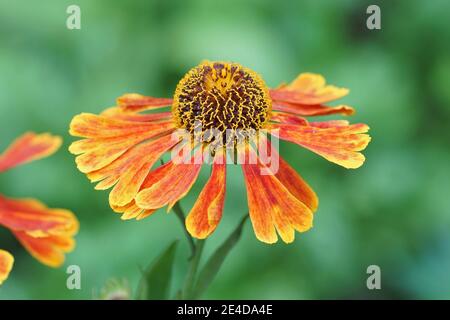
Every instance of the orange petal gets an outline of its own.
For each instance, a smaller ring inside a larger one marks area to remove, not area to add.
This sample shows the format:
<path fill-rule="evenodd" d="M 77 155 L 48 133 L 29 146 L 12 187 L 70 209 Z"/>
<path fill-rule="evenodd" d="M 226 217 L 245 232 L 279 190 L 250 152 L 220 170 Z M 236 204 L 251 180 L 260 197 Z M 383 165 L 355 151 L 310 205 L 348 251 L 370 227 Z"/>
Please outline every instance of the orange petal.
<path fill-rule="evenodd" d="M 155 135 L 171 129 L 175 128 L 174 123 L 171 121 L 160 122 L 156 123 L 152 122 L 146 122 L 128 121 L 86 113 L 82 113 L 74 117 L 70 125 L 70 134 L 74 136 L 89 138 L 102 138 L 124 136 L 128 136 L 132 134 L 144 134 L 150 131 L 155 133 Z"/>
<path fill-rule="evenodd" d="M 283 185 L 293 195 L 308 207 L 313 212 L 317 211 L 318 203 L 318 198 L 316 194 L 313 190 L 301 177 L 277 152 L 273 147 L 271 142 L 268 141 L 265 137 L 261 136 L 258 146 L 260 161 L 269 169 L 274 168 L 273 172 L 275 176 Z M 262 152 L 262 147 L 267 148 L 267 152 Z M 273 164 L 272 161 L 277 161 L 279 164 Z"/>
<path fill-rule="evenodd" d="M 298 126 L 287 124 L 275 124 L 271 127 L 280 129 L 279 134 L 280 138 L 300 145 L 322 156 L 326 159 L 347 168 L 358 168 L 364 163 L 365 157 L 359 151 L 363 151 L 370 141 L 370 136 L 364 133 L 368 131 L 369 127 L 364 124 L 343 125 L 343 123 L 327 122 L 322 125 L 316 123 L 312 126 Z"/>
<path fill-rule="evenodd" d="M 122 214 L 121 219 L 124 220 L 136 219 L 139 220 L 143 219 L 154 213 L 157 209 L 143 209 L 137 206 L 135 200 L 133 200 L 127 204 L 123 206 L 118 206 L 111 203 L 111 208 L 116 212 Z M 146 178 L 142 184 L 139 190 L 143 190 L 152 186 L 154 182 L 160 180 L 165 174 L 165 170 L 162 169 L 173 164 L 169 162 L 151 172 L 151 174 L 148 174 Z"/>
<path fill-rule="evenodd" d="M 10 272 L 12 268 L 14 261 L 14 259 L 12 255 L 8 252 L 0 249 L 0 285 L 7 279 Z"/>
<path fill-rule="evenodd" d="M 308 122 L 305 118 L 295 115 L 282 112 L 272 112 L 272 116 L 271 116 L 270 120 L 276 122 L 291 124 L 303 125 L 307 125 L 309 123 Z"/>
<path fill-rule="evenodd" d="M 310 209 L 292 194 L 278 179 L 275 175 L 262 175 L 260 170 L 267 169 L 259 160 L 257 164 L 242 164 L 247 192 L 248 203 L 250 216 L 256 237 L 262 242 L 273 243 L 277 241 L 276 230 L 284 242 L 289 243 L 293 241 L 295 230 L 303 232 L 311 228 L 312 224 L 313 214 Z M 254 151 L 247 148 L 246 152 L 254 153 Z"/>
<path fill-rule="evenodd" d="M 168 135 L 154 140 L 142 143 L 130 149 L 110 164 L 101 169 L 88 173 L 88 178 L 93 182 L 100 181 L 95 188 L 98 190 L 105 190 L 115 185 L 110 195 L 110 206 L 123 206 L 128 204 L 134 197 L 138 191 L 153 164 L 168 150 L 178 143 L 176 136 Z"/>
<path fill-rule="evenodd" d="M 314 127 L 323 128 L 342 127 L 348 126 L 350 125 L 349 121 L 345 120 L 329 120 L 331 121 L 317 122 L 310 122 L 307 124 Z"/>
<path fill-rule="evenodd" d="M 156 212 L 156 209 L 143 209 L 137 206 L 134 199 L 125 205 L 120 206 L 110 203 L 111 208 L 117 213 L 122 214 L 121 219 L 124 220 L 128 220 L 132 219 L 141 220 L 147 217 Z M 140 186 L 139 191 L 143 190 L 150 187 L 154 182 L 162 178 L 165 173 L 160 169 L 165 166 L 170 165 L 170 162 L 160 167 L 152 172 L 152 174 L 148 174 L 144 181 Z M 160 174 L 157 173 L 160 172 Z M 101 182 L 106 180 L 106 179 Z"/>
<path fill-rule="evenodd" d="M 172 116 L 172 112 L 168 111 L 169 112 L 163 112 L 147 114 L 140 114 L 136 112 L 131 112 L 124 109 L 120 107 L 113 107 L 108 109 L 107 109 L 100 114 L 102 116 L 128 121 L 147 122 L 163 120 L 169 120 Z"/>
<path fill-rule="evenodd" d="M 68 210 L 60 209 L 50 209 L 40 202 L 33 199 L 10 199 L 0 195 L 0 224 L 14 231 L 22 231 L 27 233 L 36 237 L 44 237 L 50 235 L 74 235 L 78 230 L 79 224 L 74 214 Z"/>
<path fill-rule="evenodd" d="M 144 189 L 138 193 L 135 199 L 137 206 L 146 209 L 158 209 L 168 204 L 168 212 L 176 202 L 186 195 L 196 180 L 200 171 L 202 164 L 194 162 L 194 158 L 198 157 L 200 150 L 198 150 L 189 163 L 175 163 L 171 161 L 149 173 L 146 183 L 150 185 L 148 188 Z"/>
<path fill-rule="evenodd" d="M 144 96 L 139 94 L 133 93 L 129 93 L 131 94 L 126 94 L 122 96 L 117 99 L 117 104 L 125 110 L 130 111 L 139 111 L 157 109 L 163 107 L 172 105 L 172 99 L 166 98 L 157 98 L 148 96 Z"/>
<path fill-rule="evenodd" d="M 163 126 L 155 130 L 124 136 L 101 138 L 93 138 L 76 141 L 70 146 L 69 151 L 74 154 L 82 154 L 76 158 L 77 168 L 84 173 L 88 173 L 103 168 L 124 154 L 127 150 L 143 141 L 154 137 L 157 135 L 164 133 L 171 133 Z"/>
<path fill-rule="evenodd" d="M 303 116 L 320 116 L 336 114 L 348 115 L 352 115 L 356 112 L 352 107 L 345 105 L 340 105 L 333 107 L 331 107 L 319 104 L 310 105 L 297 103 L 293 103 L 281 101 L 274 101 L 273 106 L 273 110 L 276 110 L 293 113 Z"/>
<path fill-rule="evenodd" d="M 0 155 L 0 172 L 4 171 L 16 166 L 38 159 L 51 155 L 60 147 L 62 140 L 60 137 L 51 135 L 47 133 L 41 134 L 37 134 L 30 132 L 24 134 L 14 141 L 3 154 Z"/>
<path fill-rule="evenodd" d="M 132 219 L 141 220 L 149 216 L 154 213 L 157 209 L 144 210 L 146 209 L 139 208 L 136 204 L 134 200 L 133 199 L 130 203 L 124 206 L 112 206 L 113 210 L 118 213 L 122 214 L 121 219 L 124 220 L 128 220 Z"/>
<path fill-rule="evenodd" d="M 169 135 L 150 142 L 143 143 L 139 145 L 112 164 L 110 169 L 106 167 L 107 171 L 116 169 L 111 175 L 108 184 L 114 176 L 113 180 L 117 179 L 117 183 L 114 187 L 109 196 L 110 204 L 120 206 L 128 204 L 135 197 L 154 163 L 168 150 L 178 143 L 178 140 L 174 140 L 172 136 Z"/>
<path fill-rule="evenodd" d="M 300 75 L 288 85 L 285 85 L 270 91 L 270 94 L 273 100 L 302 104 L 311 105 L 321 104 L 327 102 L 338 99 L 348 94 L 349 90 L 345 88 L 339 88 L 331 85 L 327 85 L 325 80 L 320 74 L 304 73 Z"/>
<path fill-rule="evenodd" d="M 18 231 L 13 232 L 19 241 L 27 250 L 31 255 L 44 264 L 51 267 L 58 267 L 62 265 L 64 261 L 64 253 L 67 253 L 73 250 L 75 243 L 74 239 L 69 237 L 59 236 L 34 237 L 24 232 Z"/>
<path fill-rule="evenodd" d="M 275 176 L 294 196 L 311 209 L 312 213 L 316 211 L 318 206 L 318 200 L 317 196 L 310 186 L 304 181 L 301 177 L 282 157 L 279 157 L 279 169 Z"/>
<path fill-rule="evenodd" d="M 216 154 L 212 168 L 212 172 L 210 177 L 203 189 L 186 219 L 186 227 L 189 233 L 194 237 L 201 239 L 208 237 L 216 228 L 222 216 L 226 187 L 226 162 L 222 151 Z"/>

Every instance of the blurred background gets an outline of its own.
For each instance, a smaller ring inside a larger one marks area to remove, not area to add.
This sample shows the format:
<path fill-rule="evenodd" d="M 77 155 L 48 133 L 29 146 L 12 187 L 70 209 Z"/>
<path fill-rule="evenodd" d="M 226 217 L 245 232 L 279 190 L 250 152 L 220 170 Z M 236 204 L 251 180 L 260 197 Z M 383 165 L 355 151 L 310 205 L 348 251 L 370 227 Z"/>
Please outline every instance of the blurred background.
<path fill-rule="evenodd" d="M 81 112 L 97 113 L 114 104 L 115 98 L 126 92 L 137 92 L 153 96 L 170 97 L 183 74 L 204 59 L 236 61 L 260 73 L 270 87 L 291 80 L 300 72 L 316 72 L 324 75 L 329 83 L 350 88 L 351 94 L 338 102 L 354 106 L 358 112 L 350 121 L 369 123 L 373 140 L 365 152 L 368 161 L 358 170 L 347 170 L 295 145 L 281 143 L 281 153 L 318 193 L 320 204 L 312 230 L 296 235 L 296 243 L 267 245 L 257 241 L 248 222 L 242 238 L 225 262 L 218 276 L 204 297 L 210 299 L 290 299 L 385 298 L 450 299 L 450 150 L 449 146 L 450 86 L 450 47 L 449 1 L 350 1 L 272 1 L 268 0 L 194 1 L 41 1 L 37 2 L 0 0 L 0 150 L 25 131 L 48 132 L 64 136 L 64 145 L 55 156 L 1 174 L 0 192 L 11 197 L 36 197 L 51 207 L 69 208 L 76 213 L 81 223 L 75 251 L 67 256 L 65 266 L 53 270 L 40 264 L 21 247 L 8 230 L 0 227 L 0 247 L 11 251 L 16 259 L 14 269 L 0 290 L 0 299 L 91 299 L 110 278 L 127 278 L 133 288 L 137 286 L 140 266 L 145 266 L 175 238 L 181 239 L 175 269 L 174 288 L 180 286 L 187 268 L 188 247 L 176 216 L 162 210 L 142 221 L 121 221 L 119 216 L 111 211 L 107 202 L 108 192 L 95 191 L 86 177 L 77 170 L 67 147 L 74 139 L 67 134 L 71 117 Z M 240 168 L 230 168 L 224 216 L 217 230 L 206 243 L 206 255 L 210 254 L 234 228 L 247 209 L 243 177 Z M 81 290 L 67 290 L 65 268 L 72 264 L 80 265 L 82 274 Z M 73 3 L 81 7 L 81 30 L 68 30 L 66 8 Z M 368 30 L 366 9 L 372 3 L 381 7 L 381 30 Z M 381 290 L 367 290 L 367 267 L 374 264 L 381 267 Z M 186 211 L 191 207 L 208 175 L 203 171 L 200 179 L 181 204 Z"/>

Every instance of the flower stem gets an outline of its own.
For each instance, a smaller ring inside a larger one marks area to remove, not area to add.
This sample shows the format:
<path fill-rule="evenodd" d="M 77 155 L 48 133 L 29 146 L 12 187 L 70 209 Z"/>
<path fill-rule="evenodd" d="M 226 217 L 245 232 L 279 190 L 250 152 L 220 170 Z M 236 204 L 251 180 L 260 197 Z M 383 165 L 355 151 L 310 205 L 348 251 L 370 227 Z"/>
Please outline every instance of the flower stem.
<path fill-rule="evenodd" d="M 196 244 L 195 249 L 194 255 L 190 263 L 190 265 L 187 276 L 185 281 L 183 293 L 183 299 L 192 299 L 193 297 L 193 289 L 195 282 L 197 272 L 201 257 L 204 245 L 206 241 L 207 240 L 197 240 Z"/>
<path fill-rule="evenodd" d="M 196 251 L 196 247 L 193 239 L 187 230 L 185 226 L 185 216 L 183 210 L 180 205 L 179 202 L 176 202 L 173 207 L 173 210 L 178 218 L 182 226 L 182 228 L 187 239 L 191 250 L 191 255 L 189 259 L 190 261 L 194 256 Z"/>

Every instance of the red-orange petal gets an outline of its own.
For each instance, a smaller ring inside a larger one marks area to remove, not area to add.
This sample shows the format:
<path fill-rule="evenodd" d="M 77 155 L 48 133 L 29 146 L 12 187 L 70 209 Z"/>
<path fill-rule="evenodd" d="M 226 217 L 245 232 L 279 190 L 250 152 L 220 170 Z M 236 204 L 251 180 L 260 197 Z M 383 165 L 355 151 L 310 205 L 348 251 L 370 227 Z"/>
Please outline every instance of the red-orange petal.
<path fill-rule="evenodd" d="M 130 203 L 124 206 L 117 206 L 111 205 L 112 209 L 116 212 L 120 214 L 122 214 L 121 219 L 124 220 L 128 220 L 132 219 L 141 220 L 149 216 L 154 213 L 157 209 L 144 210 L 146 209 L 139 208 L 136 204 L 134 200 L 133 199 Z"/>
<path fill-rule="evenodd" d="M 27 250 L 32 256 L 45 265 L 52 267 L 58 267 L 62 265 L 64 261 L 64 253 L 67 253 L 73 250 L 75 243 L 74 239 L 70 237 L 61 236 L 34 237 L 24 232 L 18 231 L 13 232 L 19 241 Z"/>
<path fill-rule="evenodd" d="M 127 136 L 123 136 L 107 138 L 87 139 L 80 140 L 75 142 L 70 146 L 69 151 L 74 154 L 79 153 L 83 153 L 76 157 L 77 168 L 83 173 L 87 173 L 101 169 L 108 165 L 125 153 L 127 150 L 145 140 L 150 138 L 155 135 L 155 132 L 150 131 L 142 134 L 134 134 Z"/>
<path fill-rule="evenodd" d="M 349 121 L 345 120 L 328 120 L 330 121 L 316 122 L 309 122 L 308 125 L 311 126 L 321 128 L 326 128 L 341 127 L 345 127 L 350 125 Z"/>
<path fill-rule="evenodd" d="M 278 128 L 280 138 L 300 145 L 320 155 L 329 161 L 333 162 L 347 168 L 358 168 L 364 163 L 365 159 L 364 155 L 359 152 L 365 149 L 370 141 L 370 136 L 365 133 L 369 130 L 368 126 L 364 124 L 342 125 L 342 123 L 337 124 L 327 123 L 322 126 L 317 123 L 307 126 L 299 126 L 287 124 L 273 124 L 271 128 Z"/>
<path fill-rule="evenodd" d="M 143 143 L 135 147 L 113 163 L 110 166 L 98 171 L 96 174 L 107 173 L 109 176 L 106 182 L 102 181 L 100 184 L 104 183 L 108 186 L 113 180 L 117 181 L 109 196 L 110 205 L 122 206 L 131 202 L 139 191 L 151 168 L 160 157 L 168 150 L 179 142 L 173 136 L 169 135 L 155 140 Z"/>
<path fill-rule="evenodd" d="M 42 134 L 38 134 L 31 132 L 29 132 L 24 134 L 14 141 L 0 157 L 0 172 L 4 171 L 16 166 L 51 155 L 60 147 L 62 140 L 60 137 L 51 135 L 47 133 Z"/>
<path fill-rule="evenodd" d="M 283 185 L 293 195 L 308 207 L 313 212 L 317 211 L 318 203 L 318 198 L 316 194 L 313 190 L 291 166 L 281 157 L 272 145 L 265 137 L 261 136 L 259 140 L 258 147 L 260 161 L 265 165 L 267 169 L 271 170 L 275 176 Z M 268 151 L 265 151 L 266 147 Z"/>
<path fill-rule="evenodd" d="M 69 151 L 74 154 L 82 154 L 76 157 L 77 166 L 82 173 L 89 173 L 104 168 L 120 157 L 132 147 L 144 141 L 157 136 L 170 133 L 174 130 L 174 126 L 172 122 L 155 123 L 120 120 L 103 116 L 98 116 L 86 114 L 77 115 L 72 121 L 71 126 L 71 134 L 89 138 L 74 142 L 69 148 Z M 95 129 L 90 126 L 97 126 Z M 114 131 L 115 135 L 111 135 Z"/>
<path fill-rule="evenodd" d="M 270 119 L 271 121 L 276 122 L 283 123 L 301 125 L 307 125 L 308 121 L 304 118 L 297 115 L 281 112 L 272 112 L 272 115 Z"/>
<path fill-rule="evenodd" d="M 172 103 L 172 99 L 166 98 L 157 98 L 148 96 L 144 96 L 136 93 L 131 93 L 123 95 L 117 99 L 117 104 L 125 110 L 130 111 L 139 111 L 157 109 L 163 107 L 170 106 Z"/>
<path fill-rule="evenodd" d="M 320 116 L 336 114 L 348 115 L 352 115 L 356 112 L 353 108 L 347 105 L 340 105 L 333 107 L 331 107 L 319 104 L 311 105 L 296 103 L 280 101 L 273 101 L 273 110 L 275 110 L 297 114 L 303 116 Z"/>
<path fill-rule="evenodd" d="M 189 233 L 194 237 L 201 239 L 208 237 L 216 228 L 222 216 L 226 189 L 226 161 L 223 152 L 219 151 L 215 156 L 212 168 L 212 172 L 208 181 L 205 185 L 189 214 L 186 219 L 186 227 Z"/>
<path fill-rule="evenodd" d="M 148 131 L 161 133 L 168 130 L 176 128 L 172 121 L 158 122 L 157 123 L 151 122 L 126 121 L 109 117 L 86 113 L 82 113 L 73 118 L 70 125 L 70 134 L 77 137 L 94 138 L 103 138 L 123 136 L 128 136 L 132 134 L 144 134 Z"/>
<path fill-rule="evenodd" d="M 128 121 L 146 122 L 166 120 L 170 119 L 172 116 L 172 112 L 169 111 L 165 112 L 142 114 L 135 112 L 131 112 L 120 107 L 112 107 L 103 111 L 100 115 L 112 118 Z"/>
<path fill-rule="evenodd" d="M 316 194 L 313 190 L 301 177 L 282 157 L 279 157 L 279 169 L 275 176 L 294 196 L 311 209 L 312 213 L 316 211 L 318 206 L 318 198 Z"/>
<path fill-rule="evenodd" d="M 13 266 L 14 260 L 13 256 L 8 252 L 4 250 L 0 249 L 0 285 L 7 279 L 11 270 Z"/>
<path fill-rule="evenodd" d="M 256 164 L 246 163 L 242 165 L 247 192 L 248 203 L 250 216 L 256 237 L 261 241 L 267 243 L 276 243 L 277 237 L 276 230 L 284 242 L 289 243 L 293 241 L 295 236 L 295 230 L 302 232 L 306 231 L 312 226 L 313 214 L 311 210 L 291 193 L 278 179 L 275 175 L 261 175 L 262 170 L 268 170 L 265 166 L 258 161 Z M 247 147 L 245 152 L 255 152 Z"/>
<path fill-rule="evenodd" d="M 345 88 L 341 88 L 331 85 L 327 85 L 324 77 L 318 74 L 308 73 L 302 73 L 294 80 L 290 84 L 282 86 L 276 89 L 271 90 L 270 94 L 273 100 L 310 105 L 316 105 L 338 99 L 348 94 L 349 90 Z"/>
<path fill-rule="evenodd" d="M 79 225 L 78 221 L 73 213 L 68 210 L 62 209 L 50 209 L 42 203 L 33 199 L 10 199 L 0 195 L 0 224 L 14 231 L 22 231 L 36 237 L 44 237 L 50 235 L 65 235 L 72 236 L 78 231 Z"/>
<path fill-rule="evenodd" d="M 203 164 L 193 160 L 203 151 L 198 150 L 188 163 L 176 163 L 173 161 L 168 162 L 164 165 L 149 173 L 147 179 L 147 183 L 151 186 L 139 192 L 135 199 L 137 206 L 146 209 L 158 209 L 168 205 L 167 211 L 169 211 L 175 203 L 187 194 L 196 180 Z"/>
<path fill-rule="evenodd" d="M 136 218 L 138 220 L 144 219 L 154 213 L 158 209 L 145 209 L 138 207 L 134 199 L 126 205 L 120 206 L 110 204 L 112 209 L 117 213 L 122 214 L 121 219 L 124 220 L 128 220 Z M 166 174 L 167 169 L 164 168 L 174 165 L 172 162 L 168 162 L 147 174 L 147 175 L 144 181 L 141 185 L 139 191 L 146 189 L 150 187 L 157 181 L 163 178 Z"/>

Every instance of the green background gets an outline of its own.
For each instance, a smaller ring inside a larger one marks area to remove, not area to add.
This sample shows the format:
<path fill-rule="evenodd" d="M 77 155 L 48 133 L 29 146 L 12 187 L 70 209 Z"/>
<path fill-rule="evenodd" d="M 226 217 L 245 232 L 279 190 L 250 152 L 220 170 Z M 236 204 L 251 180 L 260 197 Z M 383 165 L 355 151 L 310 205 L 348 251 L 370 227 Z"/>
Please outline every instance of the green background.
<path fill-rule="evenodd" d="M 36 197 L 52 207 L 69 208 L 76 213 L 81 223 L 76 250 L 67 256 L 64 268 L 51 269 L 40 264 L 29 255 L 5 228 L 0 228 L 0 247 L 11 251 L 16 259 L 14 269 L 0 290 L 1 299 L 90 299 L 109 278 L 126 278 L 135 289 L 139 275 L 139 266 L 145 266 L 175 238 L 182 239 L 176 259 L 174 287 L 181 285 L 187 266 L 188 248 L 176 217 L 162 210 L 142 221 L 123 221 L 109 209 L 107 192 L 95 191 L 86 177 L 77 170 L 67 148 L 74 139 L 67 134 L 71 117 L 81 112 L 97 113 L 114 104 L 115 98 L 127 92 L 170 97 L 178 81 L 187 70 L 204 59 L 236 61 L 259 72 L 270 87 L 292 79 L 300 72 L 322 73 L 330 83 L 350 88 L 350 95 L 339 101 L 356 107 L 358 113 L 349 120 L 370 124 L 372 141 L 365 152 L 367 162 L 359 170 L 347 170 L 295 145 L 281 143 L 281 153 L 311 185 L 319 195 L 320 205 L 311 231 L 297 235 L 295 243 L 267 245 L 257 241 L 249 223 L 245 227 L 242 239 L 226 261 L 217 278 L 204 297 L 213 299 L 410 298 L 450 298 L 450 215 L 449 184 L 450 46 L 449 1 L 271 1 L 267 0 L 199 1 L 14 1 L 0 0 L 0 149 L 4 149 L 13 139 L 28 130 L 58 134 L 64 136 L 64 145 L 55 156 L 1 174 L 0 191 L 10 197 Z M 206 243 L 206 255 L 210 254 L 233 229 L 247 209 L 242 173 L 239 168 L 230 168 L 224 217 L 217 230 Z M 381 7 L 382 30 L 369 31 L 365 25 L 367 5 L 375 3 Z M 66 267 L 71 264 L 80 265 L 82 273 L 82 289 L 69 291 L 66 287 Z M 81 30 L 67 30 L 66 9 L 71 3 L 81 6 Z M 382 290 L 371 290 L 366 287 L 367 267 L 373 264 L 381 266 Z M 181 204 L 186 211 L 191 207 L 206 178 L 203 171 L 200 179 Z"/>

